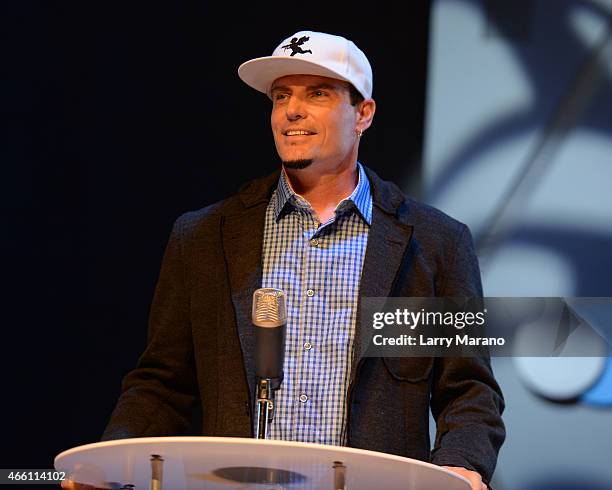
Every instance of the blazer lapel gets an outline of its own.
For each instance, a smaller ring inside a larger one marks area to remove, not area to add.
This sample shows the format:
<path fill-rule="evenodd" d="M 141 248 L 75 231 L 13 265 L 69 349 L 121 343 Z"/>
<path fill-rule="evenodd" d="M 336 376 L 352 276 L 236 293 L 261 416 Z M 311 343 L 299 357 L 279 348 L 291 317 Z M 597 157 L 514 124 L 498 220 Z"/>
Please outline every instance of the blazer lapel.
<path fill-rule="evenodd" d="M 251 319 L 252 297 L 255 290 L 260 287 L 262 275 L 261 260 L 261 247 L 263 236 L 263 223 L 265 215 L 265 206 L 261 206 L 239 216 L 226 217 L 223 222 L 223 244 L 228 270 L 230 290 L 236 318 L 236 325 L 241 347 L 249 389 L 249 393 L 253 393 L 255 383 L 254 376 L 254 334 Z"/>
<path fill-rule="evenodd" d="M 240 212 L 224 217 L 222 223 L 222 238 L 226 263 L 228 270 L 229 285 L 236 318 L 236 326 L 242 352 L 250 397 L 254 392 L 255 387 L 254 342 L 254 334 L 252 322 L 252 296 L 255 290 L 261 287 L 262 277 L 262 249 L 265 220 L 265 214 L 272 189 L 278 180 L 279 173 L 276 172 L 269 177 L 256 181 L 249 186 L 241 190 L 240 194 L 244 207 Z"/>
<path fill-rule="evenodd" d="M 374 201 L 371 227 L 369 233 L 361 279 L 361 283 L 357 310 L 353 357 L 351 365 L 350 382 L 354 381 L 360 362 L 363 358 L 368 346 L 365 341 L 363 328 L 361 324 L 361 297 L 387 297 L 393 294 L 392 288 L 396 276 L 402 265 L 403 260 L 412 235 L 413 227 L 400 221 L 396 215 L 397 208 L 403 201 L 403 195 L 396 193 L 393 189 L 389 189 L 388 184 L 380 180 L 373 172 L 369 172 Z"/>

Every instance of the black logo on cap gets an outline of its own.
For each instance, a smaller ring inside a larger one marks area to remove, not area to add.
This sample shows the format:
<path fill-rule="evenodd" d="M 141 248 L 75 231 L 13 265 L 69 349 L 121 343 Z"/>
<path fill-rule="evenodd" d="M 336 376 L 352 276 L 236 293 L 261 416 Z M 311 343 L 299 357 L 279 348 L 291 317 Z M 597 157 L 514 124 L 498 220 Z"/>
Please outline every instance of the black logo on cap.
<path fill-rule="evenodd" d="M 298 41 L 298 37 L 294 37 L 289 44 L 282 46 L 282 48 L 286 50 L 289 49 L 293 50 L 290 56 L 294 56 L 296 54 L 303 54 L 308 53 L 312 54 L 312 50 L 303 50 L 300 46 L 309 40 L 309 36 L 303 36 Z"/>

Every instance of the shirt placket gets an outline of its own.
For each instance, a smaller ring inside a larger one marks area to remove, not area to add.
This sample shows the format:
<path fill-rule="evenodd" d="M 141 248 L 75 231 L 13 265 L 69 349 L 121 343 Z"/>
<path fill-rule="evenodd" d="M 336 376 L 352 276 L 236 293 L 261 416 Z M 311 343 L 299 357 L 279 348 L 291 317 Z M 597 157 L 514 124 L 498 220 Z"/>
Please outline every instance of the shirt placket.
<path fill-rule="evenodd" d="M 318 330 L 317 320 L 320 316 L 323 302 L 321 259 L 317 253 L 319 241 L 317 237 L 319 226 L 310 206 L 304 206 L 301 210 L 301 242 L 302 262 L 301 301 L 300 322 L 298 346 L 300 353 L 299 359 L 298 394 L 301 433 L 300 440 L 315 442 L 319 440 L 320 405 L 323 401 L 317 396 L 316 375 L 316 368 L 321 365 L 319 357 L 320 336 Z"/>

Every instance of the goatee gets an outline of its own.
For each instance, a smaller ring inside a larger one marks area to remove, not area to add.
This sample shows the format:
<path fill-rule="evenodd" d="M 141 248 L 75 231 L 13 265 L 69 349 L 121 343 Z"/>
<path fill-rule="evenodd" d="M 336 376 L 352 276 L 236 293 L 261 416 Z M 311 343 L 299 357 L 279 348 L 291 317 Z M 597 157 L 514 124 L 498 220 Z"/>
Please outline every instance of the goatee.
<path fill-rule="evenodd" d="M 312 164 L 313 163 L 313 159 L 296 159 L 298 160 L 283 161 L 282 164 L 284 168 L 289 169 L 302 169 L 306 168 Z"/>

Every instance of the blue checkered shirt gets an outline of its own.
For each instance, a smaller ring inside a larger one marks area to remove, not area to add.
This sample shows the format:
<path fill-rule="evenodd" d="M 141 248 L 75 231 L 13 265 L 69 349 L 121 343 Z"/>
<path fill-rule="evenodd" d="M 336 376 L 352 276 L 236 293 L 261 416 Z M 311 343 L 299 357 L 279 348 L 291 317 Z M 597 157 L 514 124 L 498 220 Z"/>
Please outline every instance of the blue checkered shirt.
<path fill-rule="evenodd" d="M 263 245 L 263 271 L 262 286 L 282 289 L 287 294 L 287 312 L 288 316 L 283 384 L 276 394 L 275 417 L 270 429 L 270 438 L 335 445 L 346 445 L 346 400 L 351 362 L 360 281 L 372 214 L 372 200 L 369 182 L 362 166 L 358 163 L 359 181 L 352 194 L 337 205 L 334 217 L 320 225 L 312 208 L 306 200 L 292 190 L 283 171 L 267 208 Z"/>

